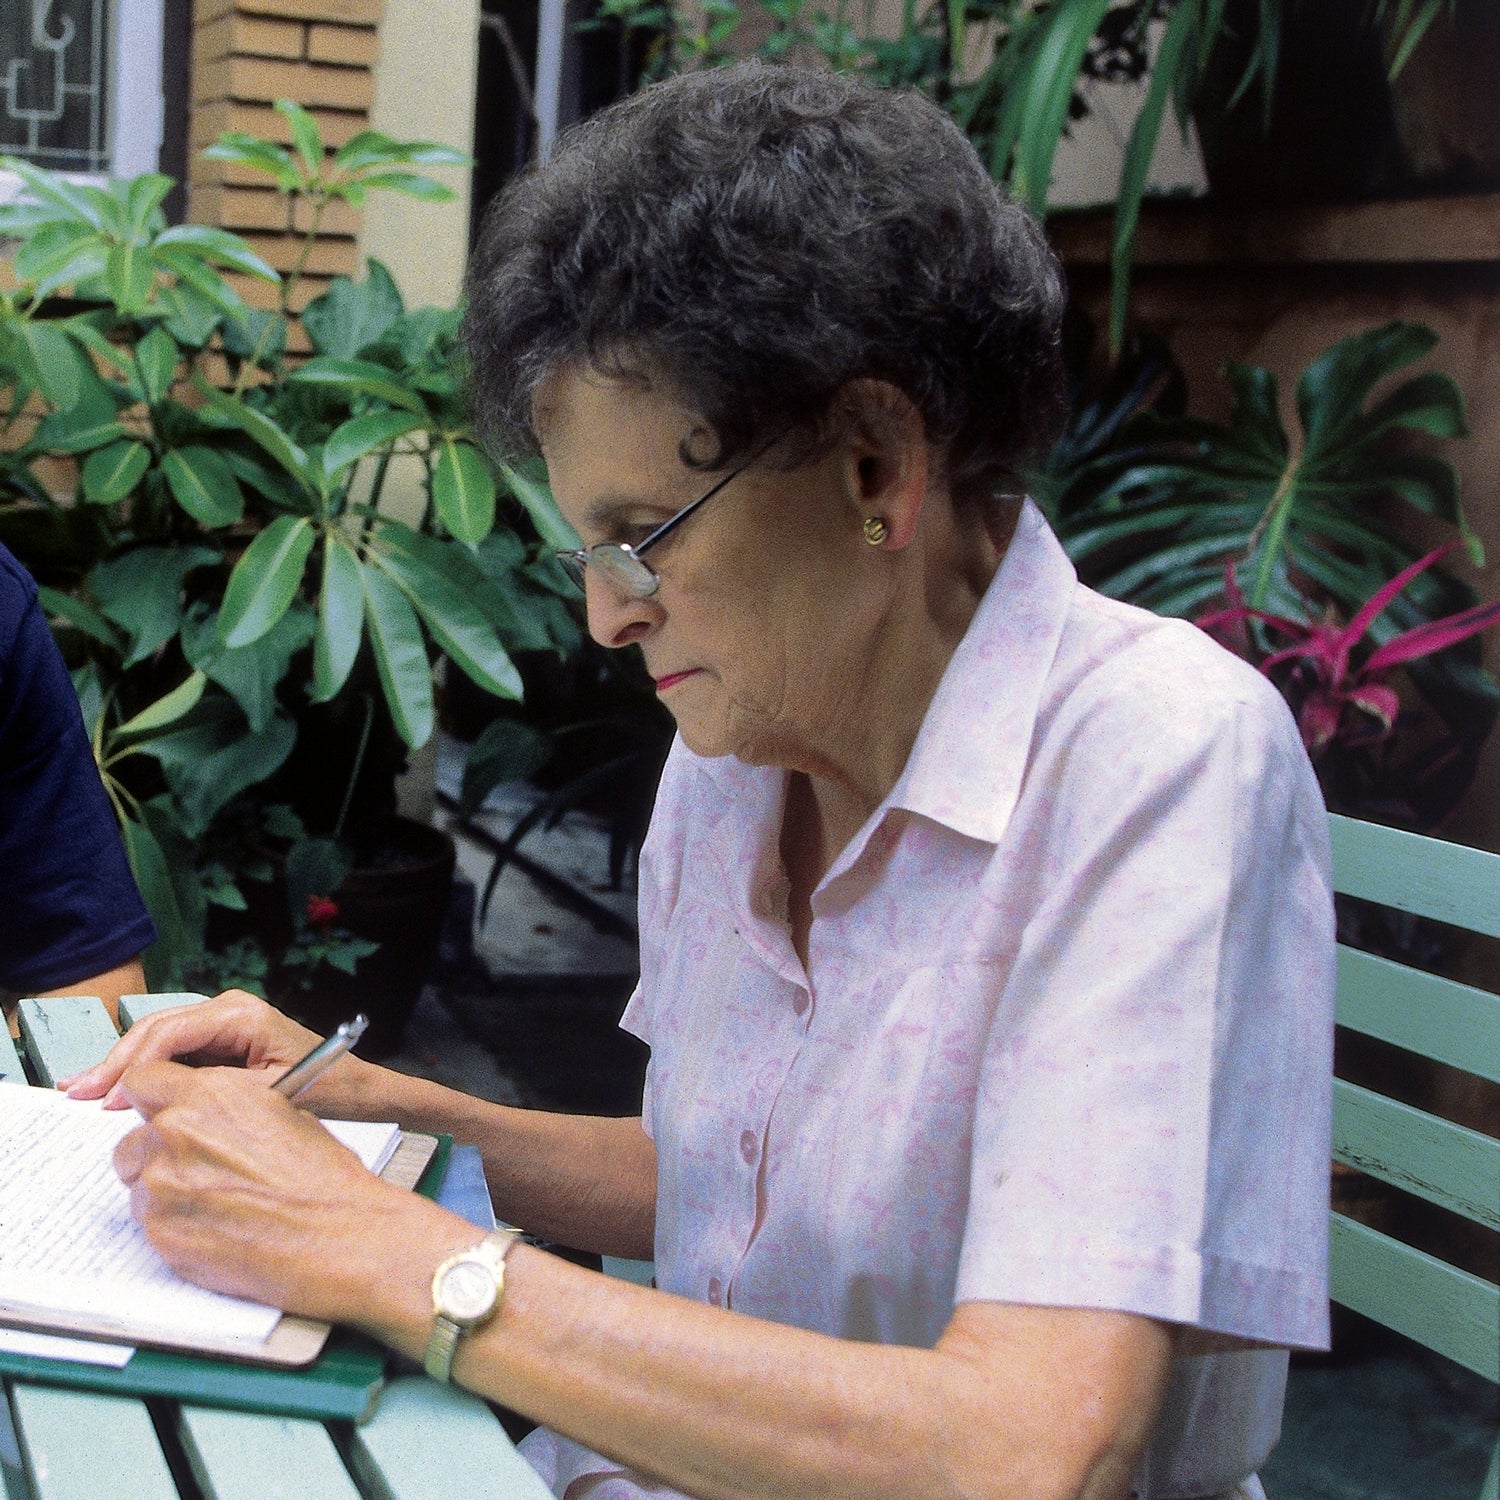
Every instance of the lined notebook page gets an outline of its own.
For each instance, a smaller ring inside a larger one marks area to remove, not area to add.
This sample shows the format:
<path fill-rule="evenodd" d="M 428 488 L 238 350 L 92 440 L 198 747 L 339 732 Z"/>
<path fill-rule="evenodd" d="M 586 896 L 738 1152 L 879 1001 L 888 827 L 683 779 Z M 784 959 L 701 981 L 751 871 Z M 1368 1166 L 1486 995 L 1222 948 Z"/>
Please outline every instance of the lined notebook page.
<path fill-rule="evenodd" d="M 96 1102 L 73 1101 L 52 1090 L 12 1085 L 0 1087 L 0 1305 L 17 1316 L 77 1315 L 127 1336 L 185 1342 L 209 1336 L 262 1344 L 281 1318 L 277 1309 L 198 1288 L 178 1277 L 153 1249 L 130 1214 L 128 1193 L 110 1163 L 115 1144 L 141 1121 L 133 1111 L 104 1112 Z M 341 1123 L 331 1128 L 374 1171 L 390 1157 L 400 1137 L 397 1126 Z"/>

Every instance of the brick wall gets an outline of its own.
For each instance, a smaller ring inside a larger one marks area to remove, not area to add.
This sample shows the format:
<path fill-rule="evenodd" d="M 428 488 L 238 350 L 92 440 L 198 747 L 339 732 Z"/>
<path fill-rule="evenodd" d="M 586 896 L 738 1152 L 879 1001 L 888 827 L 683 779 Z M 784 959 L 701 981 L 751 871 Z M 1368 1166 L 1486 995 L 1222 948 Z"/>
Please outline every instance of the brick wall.
<path fill-rule="evenodd" d="M 294 224 L 287 199 L 270 187 L 268 177 L 234 165 L 202 160 L 199 153 L 226 130 L 244 131 L 290 145 L 290 128 L 271 103 L 289 97 L 315 114 L 327 145 L 337 147 L 368 126 L 383 0 L 194 0 L 190 105 L 190 156 L 187 216 L 191 222 L 218 225 L 239 233 L 272 265 L 285 274 L 295 265 L 309 217 L 306 204 L 298 204 Z M 334 203 L 326 211 L 292 306 L 295 312 L 325 289 L 330 277 L 357 271 L 360 215 L 346 204 Z M 250 277 L 229 277 L 251 306 L 274 307 L 277 290 Z M 307 348 L 300 328 L 292 326 L 291 348 Z"/>

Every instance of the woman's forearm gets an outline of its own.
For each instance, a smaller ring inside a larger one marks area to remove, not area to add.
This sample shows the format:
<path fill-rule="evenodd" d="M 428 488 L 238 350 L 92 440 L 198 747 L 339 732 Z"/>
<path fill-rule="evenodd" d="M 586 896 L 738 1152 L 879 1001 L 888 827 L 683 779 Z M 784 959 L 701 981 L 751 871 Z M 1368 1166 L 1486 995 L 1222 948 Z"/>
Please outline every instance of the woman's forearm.
<path fill-rule="evenodd" d="M 892 1500 L 992 1496 L 1013 1500 L 1114 1499 L 1124 1496 L 1155 1416 L 1170 1356 L 1170 1335 L 1162 1326 L 1116 1314 L 1000 1307 L 962 1309 L 936 1351 L 855 1343 L 765 1322 L 593 1275 L 521 1246 L 509 1256 L 503 1309 L 493 1323 L 461 1340 L 455 1379 L 684 1492 L 705 1497 Z M 431 1329 L 425 1261 L 443 1249 L 408 1240 L 409 1270 L 391 1266 L 358 1318 L 369 1331 L 419 1358 Z"/>
<path fill-rule="evenodd" d="M 360 1114 L 393 1118 L 409 1129 L 447 1133 L 480 1149 L 497 1214 L 543 1238 L 585 1250 L 646 1260 L 653 1254 L 656 1184 L 655 1150 L 638 1117 L 614 1118 L 569 1115 L 508 1107 L 473 1098 L 429 1081 L 373 1067 L 361 1081 Z"/>

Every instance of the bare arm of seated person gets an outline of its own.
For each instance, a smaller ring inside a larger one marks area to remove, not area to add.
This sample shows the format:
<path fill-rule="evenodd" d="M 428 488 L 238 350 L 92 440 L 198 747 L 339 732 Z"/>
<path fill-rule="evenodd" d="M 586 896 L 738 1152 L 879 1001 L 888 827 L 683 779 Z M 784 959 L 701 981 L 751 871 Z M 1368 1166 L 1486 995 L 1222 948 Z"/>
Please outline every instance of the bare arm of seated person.
<path fill-rule="evenodd" d="M 653 1254 L 656 1170 L 655 1149 L 637 1117 L 615 1119 L 565 1115 L 500 1106 L 348 1056 L 321 1077 L 297 1102 L 325 1117 L 395 1120 L 408 1129 L 451 1133 L 456 1139 L 480 1147 L 497 1213 L 540 1237 L 580 1249 L 645 1259 Z M 150 1060 L 188 1058 L 196 1062 L 241 1062 L 265 1084 L 303 1056 L 316 1041 L 315 1035 L 245 991 L 231 991 L 209 1002 L 147 1017 L 134 1027 L 101 1065 L 68 1082 L 70 1094 L 95 1098 L 112 1090 L 126 1069 Z M 117 1088 L 109 1103 L 124 1103 Z"/>
<path fill-rule="evenodd" d="M 135 958 L 104 973 L 40 992 L 40 996 L 75 995 L 94 996 L 102 1000 L 115 1026 L 119 1027 L 119 1001 L 123 995 L 146 993 L 146 982 L 140 959 Z M 6 1000 L 5 1013 L 11 1035 L 18 1035 L 18 1001 L 20 997 Z"/>
<path fill-rule="evenodd" d="M 1156 1418 L 1170 1365 L 1175 1331 L 1155 1321 L 1118 1313 L 975 1303 L 960 1306 L 934 1350 L 853 1343 L 766 1322 L 596 1275 L 521 1245 L 510 1255 L 500 1315 L 460 1343 L 455 1379 L 687 1493 L 709 1497 L 1003 1497 L 1007 1500 L 1122 1500 Z M 242 1072 L 156 1063 L 130 1069 L 122 1090 L 150 1122 L 121 1142 L 115 1160 L 150 1239 L 184 1275 L 220 1289 L 263 1299 L 307 1315 L 355 1324 L 418 1358 L 432 1329 L 431 1276 L 442 1258 L 475 1242 L 475 1230 L 435 1205 L 374 1179 L 307 1117 Z"/>

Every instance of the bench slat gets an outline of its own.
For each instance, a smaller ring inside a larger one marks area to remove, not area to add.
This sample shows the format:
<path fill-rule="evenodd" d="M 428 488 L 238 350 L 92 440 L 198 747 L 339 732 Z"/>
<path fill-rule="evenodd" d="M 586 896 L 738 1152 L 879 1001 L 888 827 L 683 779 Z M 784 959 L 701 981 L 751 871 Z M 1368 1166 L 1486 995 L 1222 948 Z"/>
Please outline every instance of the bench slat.
<path fill-rule="evenodd" d="M 178 1435 L 194 1475 L 207 1500 L 361 1500 L 328 1431 L 317 1421 L 183 1405 L 178 1409 Z"/>
<path fill-rule="evenodd" d="M 1341 945 L 1338 952 L 1337 1020 L 1341 1025 L 1494 1082 L 1500 1082 L 1500 996 Z"/>
<path fill-rule="evenodd" d="M 482 1401 L 463 1391 L 417 1375 L 394 1379 L 383 1392 L 371 1422 L 355 1428 L 349 1454 L 352 1469 L 373 1500 L 450 1500 L 454 1496 L 484 1496 L 486 1500 L 550 1500 L 550 1491 L 514 1447 L 498 1421 Z"/>
<path fill-rule="evenodd" d="M 208 997 L 195 992 L 163 992 L 154 994 L 121 995 L 119 1006 L 122 1029 L 127 1029 L 146 1016 L 164 1010 L 201 1002 Z"/>
<path fill-rule="evenodd" d="M 1330 1215 L 1330 1288 L 1333 1299 L 1419 1342 L 1492 1381 L 1500 1381 L 1500 1288 L 1335 1212 Z"/>
<path fill-rule="evenodd" d="M 1337 815 L 1329 815 L 1335 889 L 1343 893 L 1494 936 L 1500 936 L 1500 855 Z"/>
<path fill-rule="evenodd" d="M 0 1016 L 0 1083 L 19 1083 L 24 1085 L 27 1081 L 17 1052 L 4 1019 Z"/>
<path fill-rule="evenodd" d="M 12 1402 L 26 1473 L 37 1500 L 98 1500 L 101 1493 L 127 1493 L 134 1500 L 178 1500 L 178 1492 L 144 1402 L 131 1398 L 16 1383 L 12 1389 Z M 128 1487 L 120 1488 L 121 1478 L 128 1478 Z"/>
<path fill-rule="evenodd" d="M 1336 1159 L 1486 1226 L 1500 1230 L 1500 1141 L 1341 1079 L 1334 1080 L 1333 1138 Z"/>
<path fill-rule="evenodd" d="M 24 997 L 19 1003 L 20 1029 L 39 1082 L 47 1087 L 102 1060 L 119 1037 L 100 998 L 89 996 L 55 996 L 42 999 Z"/>

